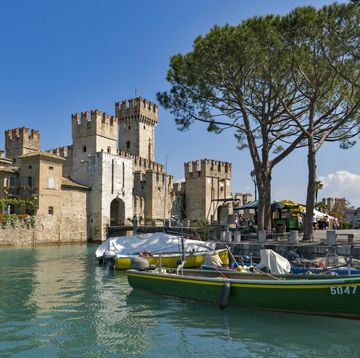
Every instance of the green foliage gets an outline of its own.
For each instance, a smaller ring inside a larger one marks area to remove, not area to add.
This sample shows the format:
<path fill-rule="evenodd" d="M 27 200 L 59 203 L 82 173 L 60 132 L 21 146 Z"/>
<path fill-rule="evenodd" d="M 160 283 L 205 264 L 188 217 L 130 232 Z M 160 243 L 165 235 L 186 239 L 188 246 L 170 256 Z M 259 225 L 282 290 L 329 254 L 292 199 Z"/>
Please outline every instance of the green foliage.
<path fill-rule="evenodd" d="M 341 221 L 340 224 L 340 229 L 349 230 L 347 229 L 352 229 L 352 224 L 349 222 L 345 221 Z"/>
<path fill-rule="evenodd" d="M 37 206 L 37 204 L 36 199 L 32 198 L 23 198 L 11 197 L 13 198 L 8 198 L 0 199 L 0 210 L 6 209 L 7 205 L 21 206 L 25 207 L 25 209 L 33 213 Z"/>
<path fill-rule="evenodd" d="M 157 93 L 160 104 L 171 111 L 180 130 L 188 130 L 194 121 L 206 122 L 208 131 L 218 134 L 225 130 L 233 130 L 239 149 L 249 148 L 257 179 L 260 199 L 258 214 L 262 215 L 262 201 L 266 202 L 270 214 L 270 181 L 272 168 L 296 148 L 311 144 L 311 152 L 315 154 L 325 141 L 338 141 L 343 149 L 354 145 L 354 138 L 359 132 L 359 57 L 359 7 L 354 4 L 334 4 L 318 9 L 309 6 L 295 9 L 286 16 L 267 16 L 250 18 L 236 26 L 215 26 L 204 36 L 195 38 L 192 51 L 186 54 L 177 54 L 171 58 L 167 78 L 171 86 L 170 91 Z M 264 219 L 258 217 L 259 229 Z M 309 195 L 313 201 L 315 195 Z"/>
<path fill-rule="evenodd" d="M 207 219 L 203 218 L 204 219 L 197 220 L 195 224 L 195 231 L 196 235 L 200 238 L 200 240 L 204 241 L 208 240 L 210 231 L 210 227 Z"/>

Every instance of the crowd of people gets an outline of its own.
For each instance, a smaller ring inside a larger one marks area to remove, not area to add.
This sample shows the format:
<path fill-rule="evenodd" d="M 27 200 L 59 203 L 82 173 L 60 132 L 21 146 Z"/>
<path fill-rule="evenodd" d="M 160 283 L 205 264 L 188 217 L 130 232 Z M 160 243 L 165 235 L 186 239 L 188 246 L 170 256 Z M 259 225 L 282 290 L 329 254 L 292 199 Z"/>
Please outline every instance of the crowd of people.
<path fill-rule="evenodd" d="M 326 216 L 318 218 L 315 216 L 313 216 L 313 221 L 312 219 L 314 231 L 315 230 L 322 230 L 335 229 L 333 230 L 339 229 L 339 223 L 337 218 L 335 216 L 331 221 L 327 215 Z"/>
<path fill-rule="evenodd" d="M 318 217 L 314 215 L 312 221 L 314 230 L 325 230 L 332 229 L 336 230 L 340 228 L 339 222 L 336 217 L 330 217 L 326 215 L 321 217 Z M 236 228 L 246 228 L 255 229 L 256 224 L 255 217 L 246 218 L 242 215 L 235 215 L 234 219 Z M 304 216 L 303 214 L 298 216 L 298 225 L 300 232 L 303 228 Z"/>

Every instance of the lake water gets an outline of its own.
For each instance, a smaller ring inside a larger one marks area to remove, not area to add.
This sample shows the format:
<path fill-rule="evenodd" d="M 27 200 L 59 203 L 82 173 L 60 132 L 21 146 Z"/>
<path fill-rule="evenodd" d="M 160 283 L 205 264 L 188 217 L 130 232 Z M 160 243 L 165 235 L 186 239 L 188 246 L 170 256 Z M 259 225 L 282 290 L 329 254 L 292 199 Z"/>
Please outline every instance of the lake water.
<path fill-rule="evenodd" d="M 247 311 L 231 307 L 221 312 L 216 306 L 163 297 L 134 291 L 128 286 L 126 276 L 123 272 L 113 272 L 97 265 L 93 255 L 97 245 L 67 245 L 33 248 L 0 248 L 0 357 L 194 357 L 360 357 L 360 321 L 288 314 Z"/>

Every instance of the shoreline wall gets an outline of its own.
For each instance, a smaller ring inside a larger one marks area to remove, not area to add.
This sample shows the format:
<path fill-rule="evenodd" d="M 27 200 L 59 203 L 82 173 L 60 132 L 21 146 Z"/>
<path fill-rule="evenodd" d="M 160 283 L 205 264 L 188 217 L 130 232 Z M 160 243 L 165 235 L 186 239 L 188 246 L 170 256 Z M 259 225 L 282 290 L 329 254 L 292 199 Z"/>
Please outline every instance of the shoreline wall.
<path fill-rule="evenodd" d="M 0 224 L 0 247 L 5 246 L 33 246 L 43 244 L 76 243 L 87 243 L 87 238 L 86 223 L 84 226 L 84 220 L 80 220 L 76 217 L 66 216 L 59 218 L 47 215 L 36 215 L 36 223 L 32 226 L 28 226 L 24 223 L 18 223 L 15 227 L 11 226 L 2 227 Z"/>

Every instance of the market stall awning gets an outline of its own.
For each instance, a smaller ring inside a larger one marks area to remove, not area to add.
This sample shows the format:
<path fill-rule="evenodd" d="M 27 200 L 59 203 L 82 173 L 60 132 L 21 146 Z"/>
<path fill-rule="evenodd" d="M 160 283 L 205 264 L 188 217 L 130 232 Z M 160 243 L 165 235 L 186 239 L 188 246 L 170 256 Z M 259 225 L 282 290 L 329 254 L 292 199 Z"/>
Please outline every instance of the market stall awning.
<path fill-rule="evenodd" d="M 258 201 L 256 200 L 251 202 L 250 202 L 241 206 L 234 208 L 234 210 L 254 209 L 257 209 L 258 205 Z M 273 201 L 271 205 L 271 207 L 273 210 L 280 209 L 284 208 L 286 206 L 280 202 L 274 201 Z"/>

